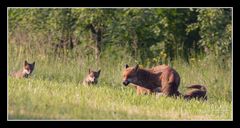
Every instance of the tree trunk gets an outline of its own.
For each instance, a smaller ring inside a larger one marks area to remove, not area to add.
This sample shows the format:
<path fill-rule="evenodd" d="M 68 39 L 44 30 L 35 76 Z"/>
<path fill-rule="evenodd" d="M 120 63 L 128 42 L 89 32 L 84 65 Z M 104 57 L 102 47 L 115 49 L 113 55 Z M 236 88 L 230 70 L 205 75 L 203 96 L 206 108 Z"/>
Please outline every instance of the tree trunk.
<path fill-rule="evenodd" d="M 132 47 L 134 50 L 134 57 L 137 58 L 138 54 L 138 50 L 137 52 L 138 46 L 138 38 L 136 33 L 133 29 L 132 34 L 133 40 Z"/>
<path fill-rule="evenodd" d="M 101 51 L 101 46 L 102 34 L 102 30 L 99 28 L 96 29 L 92 24 L 90 24 L 86 27 L 89 28 L 91 30 L 92 34 L 92 39 L 96 42 L 95 47 L 96 45 L 95 52 L 95 56 L 96 60 L 99 60 L 100 55 Z"/>

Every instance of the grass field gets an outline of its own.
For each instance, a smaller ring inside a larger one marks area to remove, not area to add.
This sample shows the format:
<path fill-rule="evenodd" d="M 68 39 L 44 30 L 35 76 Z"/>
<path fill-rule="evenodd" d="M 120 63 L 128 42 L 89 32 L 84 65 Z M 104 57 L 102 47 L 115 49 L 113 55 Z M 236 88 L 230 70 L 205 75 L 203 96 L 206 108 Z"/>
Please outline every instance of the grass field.
<path fill-rule="evenodd" d="M 44 120 L 117 120 L 232 120 L 232 76 L 231 69 L 220 69 L 215 62 L 209 59 L 197 60 L 192 60 L 190 65 L 180 61 L 176 61 L 173 66 L 179 73 L 181 77 L 181 81 L 179 90 L 184 93 L 186 90 L 184 87 L 189 84 L 202 84 L 206 86 L 208 90 L 208 101 L 204 102 L 195 100 L 187 101 L 181 99 L 177 99 L 165 97 L 157 97 L 153 95 L 137 96 L 135 90 L 130 86 L 126 87 L 122 85 L 122 72 L 125 63 L 135 64 L 128 59 L 112 59 L 111 56 L 103 58 L 98 66 L 94 63 L 94 59 L 71 58 L 57 59 L 52 56 L 46 56 L 39 54 L 33 54 L 29 55 L 20 48 L 16 49 L 10 46 L 8 57 L 9 72 L 20 69 L 25 59 L 36 62 L 36 67 L 32 76 L 28 79 L 17 79 L 12 77 L 8 77 L 8 119 L 13 120 L 27 120 L 31 119 Z M 93 67 L 96 71 L 100 67 L 102 71 L 100 76 L 98 85 L 91 87 L 85 87 L 81 85 L 83 79 L 89 67 Z"/>

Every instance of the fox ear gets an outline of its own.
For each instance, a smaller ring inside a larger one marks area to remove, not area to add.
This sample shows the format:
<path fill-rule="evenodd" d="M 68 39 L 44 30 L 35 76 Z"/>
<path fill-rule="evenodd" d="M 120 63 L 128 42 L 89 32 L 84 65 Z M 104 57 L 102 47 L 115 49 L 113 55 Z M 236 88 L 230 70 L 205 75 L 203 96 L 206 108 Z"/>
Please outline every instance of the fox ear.
<path fill-rule="evenodd" d="M 98 74 L 99 75 L 101 71 L 101 69 L 99 69 Z"/>
<path fill-rule="evenodd" d="M 35 65 L 35 61 L 31 64 L 34 65 Z"/>
<path fill-rule="evenodd" d="M 129 67 L 127 63 L 125 66 L 125 68 L 128 68 Z"/>
<path fill-rule="evenodd" d="M 134 68 L 135 71 L 137 71 L 139 67 L 138 63 Z"/>
<path fill-rule="evenodd" d="M 24 66 L 28 65 L 28 63 L 25 59 L 24 64 Z"/>

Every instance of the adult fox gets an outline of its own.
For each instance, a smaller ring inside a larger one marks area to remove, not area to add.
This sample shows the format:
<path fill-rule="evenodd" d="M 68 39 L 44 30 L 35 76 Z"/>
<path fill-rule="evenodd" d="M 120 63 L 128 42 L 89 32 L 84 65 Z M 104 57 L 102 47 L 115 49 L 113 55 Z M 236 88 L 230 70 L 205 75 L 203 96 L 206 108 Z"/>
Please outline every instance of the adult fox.
<path fill-rule="evenodd" d="M 180 84 L 180 77 L 177 71 L 174 69 L 167 65 L 159 65 L 155 67 L 148 69 L 141 68 L 137 65 L 134 67 L 129 67 L 127 64 L 123 73 L 123 83 L 126 87 L 129 83 L 136 85 L 137 93 L 138 94 L 145 93 L 149 94 L 150 93 L 161 93 L 162 95 L 171 96 L 182 96 L 186 99 L 199 98 L 204 98 L 205 100 L 206 94 L 206 88 L 202 85 L 190 85 L 188 88 L 188 92 L 184 95 L 181 94 L 178 90 L 178 88 Z"/>

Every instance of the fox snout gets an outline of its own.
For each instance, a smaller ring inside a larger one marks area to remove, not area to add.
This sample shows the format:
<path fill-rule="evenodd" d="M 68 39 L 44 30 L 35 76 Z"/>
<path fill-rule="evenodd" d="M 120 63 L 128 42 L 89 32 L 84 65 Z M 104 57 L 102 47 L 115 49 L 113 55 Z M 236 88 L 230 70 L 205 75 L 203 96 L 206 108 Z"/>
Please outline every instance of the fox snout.
<path fill-rule="evenodd" d="M 94 77 L 93 79 L 92 77 L 92 82 L 96 82 L 97 80 L 98 79 Z"/>
<path fill-rule="evenodd" d="M 97 79 L 94 77 L 90 77 L 89 76 L 88 81 L 93 82 L 95 82 Z"/>
<path fill-rule="evenodd" d="M 123 83 L 126 87 L 130 82 L 128 80 L 124 80 L 126 81 L 123 81 Z"/>
<path fill-rule="evenodd" d="M 23 72 L 28 75 L 32 72 L 30 70 L 24 69 L 24 71 Z"/>

